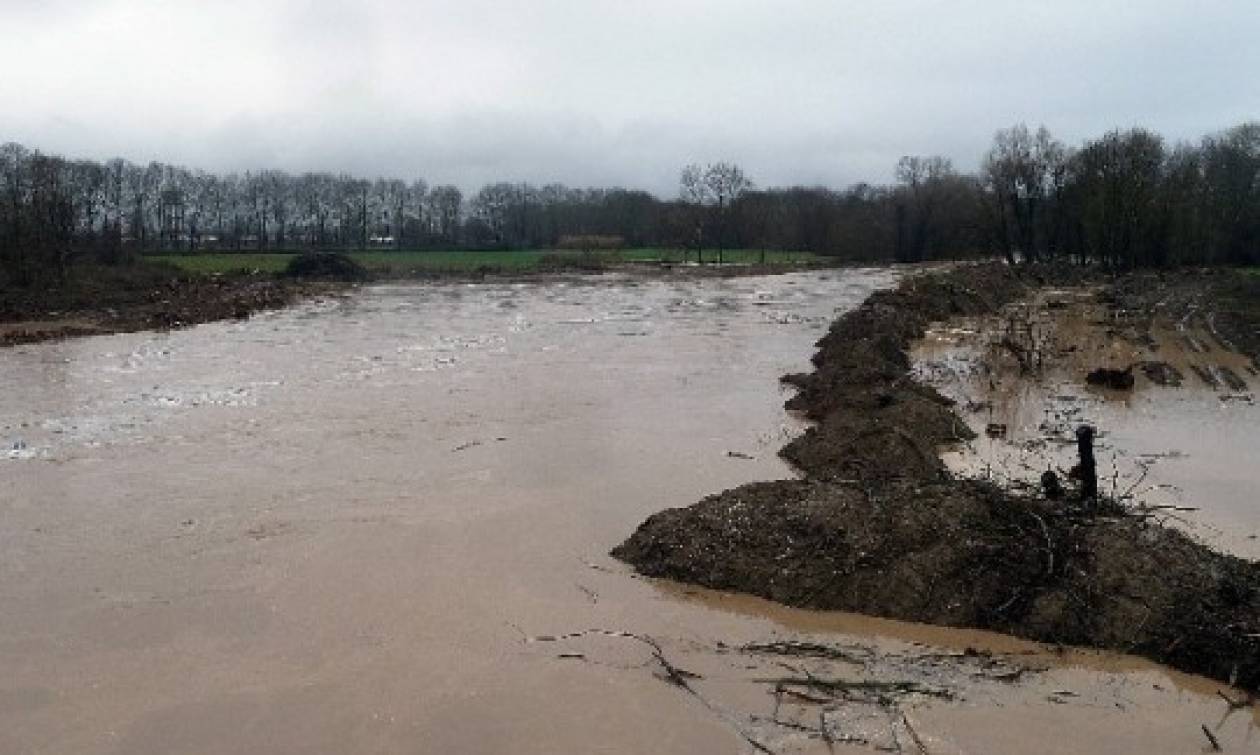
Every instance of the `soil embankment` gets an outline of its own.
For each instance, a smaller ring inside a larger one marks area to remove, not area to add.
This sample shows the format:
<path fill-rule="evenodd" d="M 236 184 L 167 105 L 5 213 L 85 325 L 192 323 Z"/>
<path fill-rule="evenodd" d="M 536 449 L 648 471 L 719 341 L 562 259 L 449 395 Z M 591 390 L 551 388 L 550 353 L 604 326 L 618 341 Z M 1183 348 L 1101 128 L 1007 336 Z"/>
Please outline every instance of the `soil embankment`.
<path fill-rule="evenodd" d="M 1260 368 L 1260 275 L 1241 273 L 1231 270 L 1205 270 L 1164 275 L 1153 274 L 1121 278 L 1110 287 L 1110 297 L 1114 307 L 1125 312 L 1143 314 L 1137 320 L 1139 327 L 1149 329 L 1153 319 L 1159 316 L 1176 323 L 1179 331 L 1202 330 L 1225 347 L 1250 357 L 1254 366 Z M 1200 351 L 1199 345 L 1192 341 L 1187 344 L 1192 350 Z"/>
<path fill-rule="evenodd" d="M 1251 690 L 1260 685 L 1260 566 L 1215 552 L 1179 532 L 1106 501 L 1088 506 L 950 476 L 939 459 L 938 447 L 974 434 L 949 400 L 913 378 L 908 350 L 932 322 L 959 316 L 991 314 L 1042 285 L 1079 282 L 1074 272 L 1014 271 L 1002 265 L 987 265 L 909 279 L 896 290 L 874 294 L 862 307 L 838 319 L 818 345 L 814 373 L 785 378 L 800 391 L 787 405 L 804 412 L 816 425 L 781 451 L 806 474 L 803 480 L 752 484 L 711 496 L 690 507 L 652 515 L 614 554 L 644 574 L 759 595 L 795 606 L 853 611 L 891 618 L 996 630 L 1040 641 L 1087 645 L 1143 655 L 1183 670 L 1236 681 Z M 1157 296 L 1159 287 L 1121 282 L 1112 288 L 1116 297 Z M 1194 305 L 1174 302 L 1170 282 L 1162 295 L 1167 307 Z M 1208 292 L 1227 279 L 1202 284 Z"/>
<path fill-rule="evenodd" d="M 57 286 L 27 289 L 0 286 L 0 347 L 89 335 L 181 327 L 218 320 L 246 318 L 255 312 L 283 307 L 313 293 L 331 290 L 330 284 L 266 276 L 207 276 L 184 274 L 166 266 L 144 264 L 127 267 L 74 267 L 65 282 Z"/>

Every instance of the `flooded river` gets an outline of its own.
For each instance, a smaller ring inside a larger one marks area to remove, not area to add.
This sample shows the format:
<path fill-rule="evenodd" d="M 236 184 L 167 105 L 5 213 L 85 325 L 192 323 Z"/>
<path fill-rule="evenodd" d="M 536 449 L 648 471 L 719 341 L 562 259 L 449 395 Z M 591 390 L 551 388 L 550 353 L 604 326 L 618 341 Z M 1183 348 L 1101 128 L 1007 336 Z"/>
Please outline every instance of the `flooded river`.
<path fill-rule="evenodd" d="M 807 369 L 813 343 L 836 314 L 897 277 L 887 270 L 852 270 L 756 278 L 665 280 L 598 278 L 522 283 L 375 286 L 244 321 L 175 331 L 87 338 L 0 351 L 0 753 L 687 753 L 868 751 L 867 745 L 931 752 L 1199 752 L 1205 723 L 1230 747 L 1251 739 L 1251 713 L 1230 713 L 1212 684 L 1118 656 L 1049 649 L 996 636 L 781 608 L 761 601 L 641 580 L 605 554 L 650 514 L 744 482 L 793 475 L 774 453 L 800 426 L 783 412 L 779 375 Z M 793 722 L 814 715 L 806 701 L 774 701 L 763 677 L 815 661 L 756 657 L 737 649 L 747 643 L 810 640 L 861 649 L 854 673 L 873 679 L 909 679 L 949 693 L 907 703 L 898 721 L 855 705 L 846 741 L 825 742 Z M 688 690 L 669 683 L 646 637 L 676 666 L 699 675 Z M 999 654 L 1001 674 L 971 663 L 968 646 Z"/>

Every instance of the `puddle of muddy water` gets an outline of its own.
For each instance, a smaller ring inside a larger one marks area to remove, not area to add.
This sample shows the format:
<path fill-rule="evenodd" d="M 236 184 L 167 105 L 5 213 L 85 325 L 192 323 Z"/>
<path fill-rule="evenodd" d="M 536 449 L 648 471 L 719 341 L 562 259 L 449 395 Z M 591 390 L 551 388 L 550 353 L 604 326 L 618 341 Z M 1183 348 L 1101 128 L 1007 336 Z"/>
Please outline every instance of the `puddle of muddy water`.
<path fill-rule="evenodd" d="M 792 475 L 774 453 L 799 426 L 783 412 L 778 375 L 805 368 L 814 342 L 837 312 L 896 279 L 888 270 L 719 280 L 649 281 L 609 278 L 526 284 L 383 286 L 250 319 L 159 334 L 126 334 L 8 349 L 0 360 L 0 441 L 0 470 L 0 753 L 401 752 L 736 752 L 760 745 L 778 752 L 866 751 L 878 745 L 942 752 L 1195 751 L 1206 722 L 1230 745 L 1246 741 L 1254 726 L 1244 710 L 1225 719 L 1211 684 L 1112 656 L 1055 653 L 1007 638 L 785 609 L 761 601 L 639 580 L 604 555 L 647 515 L 747 481 Z M 916 690 L 888 705 L 815 703 L 809 685 L 776 696 L 766 679 L 811 676 L 859 682 L 914 683 Z M 785 655 L 743 647 L 780 642 L 844 647 L 851 658 Z M 687 690 L 667 682 L 652 647 L 624 634 L 651 638 L 671 664 L 693 673 Z"/>
<path fill-rule="evenodd" d="M 941 324 L 931 330 L 912 355 L 919 376 L 959 402 L 978 439 L 944 455 L 948 466 L 961 473 L 1033 485 L 1048 468 L 1064 476 L 1075 462 L 1075 428 L 1086 423 L 1099 429 L 1098 454 L 1101 491 L 1130 503 L 1158 507 L 1155 514 L 1216 548 L 1251 559 L 1260 558 L 1260 509 L 1254 494 L 1256 449 L 1260 447 L 1260 411 L 1252 392 L 1257 382 L 1249 359 L 1223 346 L 1209 333 L 1158 320 L 1140 336 L 1095 300 L 1095 290 L 1045 291 L 1034 302 L 1017 304 L 998 317 Z M 1122 369 L 1136 364 L 1132 391 L 1090 386 L 1085 377 L 1098 367 Z M 1033 370 L 1021 372 L 1010 341 L 1027 342 L 1031 326 L 1039 362 Z M 1180 385 L 1160 385 L 1148 377 L 1141 364 L 1168 364 L 1181 377 Z M 1233 387 L 1213 376 L 1229 373 L 1242 383 Z M 994 426 L 1001 428 L 997 438 L 985 431 Z"/>

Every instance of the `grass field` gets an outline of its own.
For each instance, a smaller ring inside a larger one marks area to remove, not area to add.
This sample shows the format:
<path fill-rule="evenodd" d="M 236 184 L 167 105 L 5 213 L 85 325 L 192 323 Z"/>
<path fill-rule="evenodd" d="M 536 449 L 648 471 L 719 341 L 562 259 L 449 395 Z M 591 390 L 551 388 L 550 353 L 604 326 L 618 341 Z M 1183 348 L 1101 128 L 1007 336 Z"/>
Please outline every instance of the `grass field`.
<path fill-rule="evenodd" d="M 481 268 L 507 272 L 520 272 L 538 269 L 557 257 L 567 257 L 578 263 L 585 260 L 601 263 L 666 261 L 670 262 L 695 261 L 695 253 L 677 249 L 644 248 L 586 254 L 579 251 L 547 250 L 480 251 L 392 251 L 382 250 L 350 252 L 350 256 L 370 270 L 381 273 L 406 274 L 410 273 L 475 272 Z M 296 253 L 231 253 L 211 252 L 146 256 L 151 261 L 168 263 L 190 272 L 209 274 L 247 271 L 280 272 Z M 818 256 L 807 252 L 766 251 L 765 262 L 772 265 L 797 264 L 821 261 Z M 723 262 L 738 264 L 753 264 L 762 261 L 761 250 L 724 250 Z M 704 262 L 716 262 L 716 250 L 705 250 Z"/>

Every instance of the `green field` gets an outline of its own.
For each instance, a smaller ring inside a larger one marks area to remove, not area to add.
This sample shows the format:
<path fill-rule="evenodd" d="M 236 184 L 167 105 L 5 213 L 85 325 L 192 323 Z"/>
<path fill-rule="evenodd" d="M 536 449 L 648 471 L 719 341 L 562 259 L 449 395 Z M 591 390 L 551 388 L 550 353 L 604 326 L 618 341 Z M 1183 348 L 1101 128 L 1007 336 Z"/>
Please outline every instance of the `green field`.
<path fill-rule="evenodd" d="M 391 251 L 385 250 L 350 252 L 350 256 L 370 270 L 383 274 L 406 275 L 410 274 L 475 272 L 481 270 L 516 272 L 536 270 L 555 262 L 557 257 L 572 262 L 574 267 L 583 267 L 582 263 L 611 264 L 626 262 L 670 262 L 695 261 L 695 253 L 677 249 L 643 248 L 591 253 L 561 250 L 464 251 Z M 296 252 L 250 253 L 207 252 L 145 256 L 148 260 L 168 263 L 188 271 L 205 274 L 243 272 L 280 272 Z M 772 265 L 813 263 L 823 259 L 811 253 L 766 251 L 765 262 Z M 737 264 L 753 264 L 762 261 L 761 250 L 724 250 L 723 262 Z M 716 261 L 716 250 L 704 250 L 705 263 Z"/>

